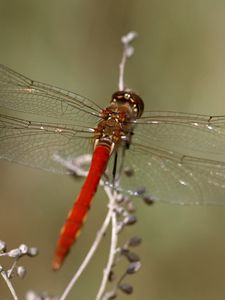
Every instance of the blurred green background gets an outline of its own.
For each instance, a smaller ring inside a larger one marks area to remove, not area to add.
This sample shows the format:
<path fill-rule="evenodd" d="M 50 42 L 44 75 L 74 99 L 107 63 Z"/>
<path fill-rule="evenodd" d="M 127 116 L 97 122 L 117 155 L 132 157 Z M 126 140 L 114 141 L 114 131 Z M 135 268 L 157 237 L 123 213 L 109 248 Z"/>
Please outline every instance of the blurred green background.
<path fill-rule="evenodd" d="M 142 96 L 148 109 L 169 110 L 209 114 L 225 114 L 225 2 L 221 0 L 174 0 L 168 1 L 146 0 L 97 1 L 77 0 L 54 1 L 14 0 L 0 1 L 0 62 L 31 78 L 71 90 L 88 97 L 103 105 L 107 104 L 113 91 L 117 89 L 118 73 L 118 65 L 121 55 L 120 37 L 132 29 L 139 33 L 139 37 L 135 42 L 135 53 L 126 70 L 126 83 Z M 158 204 L 153 207 L 147 208 L 137 199 L 138 215 L 139 223 L 122 234 L 124 240 L 134 234 L 142 235 L 143 243 L 137 251 L 141 257 L 143 265 L 139 273 L 125 280 L 134 286 L 134 293 L 128 299 L 181 300 L 198 300 L 225 299 L 225 209 L 220 207 L 182 207 Z M 25 259 L 21 262 L 29 269 L 25 280 L 15 279 L 14 283 L 19 296 L 22 300 L 27 290 L 46 291 L 54 295 L 60 295 L 74 272 L 81 262 L 105 215 L 107 199 L 103 192 L 99 190 L 94 202 L 86 224 L 79 239 L 59 273 L 52 273 L 50 266 L 52 256 L 59 230 L 71 205 L 81 185 L 81 180 L 74 182 L 73 178 L 47 173 L 0 161 L 0 239 L 6 240 L 10 249 L 22 243 L 37 246 L 40 250 L 40 255 L 34 259 Z M 86 271 L 82 276 L 68 299 L 94 299 L 101 279 L 103 267 L 107 257 L 109 241 L 107 237 Z M 11 299 L 4 282 L 0 280 L 0 299 Z M 118 299 L 127 299 L 128 296 L 120 294 Z M 0 264 L 8 263 L 2 257 Z"/>

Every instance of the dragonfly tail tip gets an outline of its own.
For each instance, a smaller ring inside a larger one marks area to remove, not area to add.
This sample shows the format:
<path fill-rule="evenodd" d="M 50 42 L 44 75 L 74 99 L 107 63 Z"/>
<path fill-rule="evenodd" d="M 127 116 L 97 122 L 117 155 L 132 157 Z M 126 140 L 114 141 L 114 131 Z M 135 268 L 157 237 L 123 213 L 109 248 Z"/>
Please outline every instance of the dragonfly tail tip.
<path fill-rule="evenodd" d="M 58 271 L 61 267 L 62 263 L 62 259 L 57 256 L 56 258 L 55 256 L 52 262 L 52 270 L 54 271 Z"/>

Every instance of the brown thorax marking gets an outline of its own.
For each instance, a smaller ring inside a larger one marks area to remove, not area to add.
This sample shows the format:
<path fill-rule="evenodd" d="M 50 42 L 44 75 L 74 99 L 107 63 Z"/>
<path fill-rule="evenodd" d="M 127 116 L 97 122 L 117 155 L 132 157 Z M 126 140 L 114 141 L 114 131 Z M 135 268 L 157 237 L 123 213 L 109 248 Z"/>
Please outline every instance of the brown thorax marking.
<path fill-rule="evenodd" d="M 107 145 L 112 148 L 119 146 L 122 140 L 125 140 L 129 145 L 134 124 L 133 121 L 140 117 L 144 109 L 144 105 L 142 99 L 134 93 L 126 91 L 118 91 L 112 95 L 112 99 L 110 105 L 105 109 L 101 111 L 101 120 L 98 125 L 95 129 L 95 146 L 101 144 Z"/>

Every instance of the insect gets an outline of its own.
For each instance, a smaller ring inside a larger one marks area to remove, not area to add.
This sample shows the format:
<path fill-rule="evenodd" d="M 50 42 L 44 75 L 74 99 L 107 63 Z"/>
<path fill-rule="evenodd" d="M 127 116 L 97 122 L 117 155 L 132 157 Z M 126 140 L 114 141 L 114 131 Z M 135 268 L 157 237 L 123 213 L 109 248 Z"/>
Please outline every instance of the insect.
<path fill-rule="evenodd" d="M 57 245 L 52 267 L 55 271 L 60 268 L 66 255 L 79 233 L 80 229 L 100 180 L 107 168 L 113 169 L 112 178 L 103 177 L 104 183 L 113 186 L 115 182 L 115 178 L 120 177 L 119 191 L 133 195 L 139 195 L 139 188 L 145 186 L 145 192 L 152 200 L 180 204 L 225 204 L 225 116 L 211 116 L 173 112 L 144 111 L 144 103 L 140 96 L 130 90 L 122 88 L 113 94 L 109 104 L 104 109 L 93 101 L 74 93 L 32 80 L 0 64 L 0 158 L 58 173 L 68 173 L 67 169 L 53 158 L 57 155 L 65 159 L 71 159 L 85 153 L 93 154 L 88 175 L 62 229 Z M 131 170 L 130 176 L 122 176 L 125 168 Z M 115 168 L 116 162 L 119 167 Z"/>

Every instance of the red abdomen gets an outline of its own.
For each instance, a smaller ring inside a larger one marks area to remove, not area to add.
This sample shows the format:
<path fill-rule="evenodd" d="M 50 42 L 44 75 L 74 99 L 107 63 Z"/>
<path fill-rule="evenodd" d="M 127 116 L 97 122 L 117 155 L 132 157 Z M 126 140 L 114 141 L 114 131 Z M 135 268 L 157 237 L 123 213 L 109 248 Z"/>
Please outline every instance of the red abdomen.
<path fill-rule="evenodd" d="M 61 266 L 65 257 L 68 253 L 72 244 L 74 243 L 76 239 L 79 234 L 80 229 L 83 223 L 91 202 L 96 191 L 101 177 L 105 170 L 110 156 L 110 147 L 103 145 L 98 145 L 94 151 L 90 168 L 88 174 L 79 194 L 72 208 L 69 213 L 66 221 L 64 225 L 61 230 L 59 239 L 57 243 L 55 254 L 53 259 L 52 266 L 53 270 L 58 270 Z"/>

